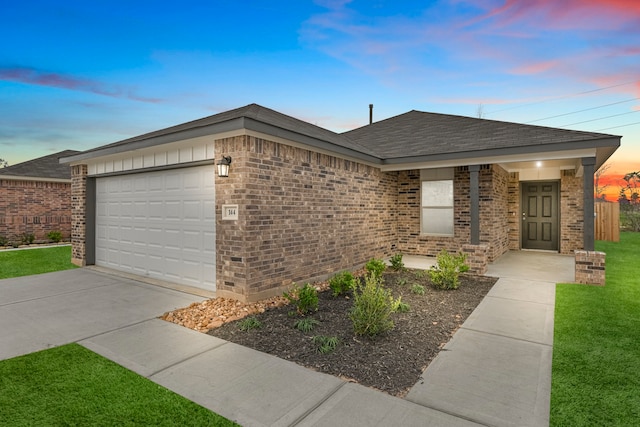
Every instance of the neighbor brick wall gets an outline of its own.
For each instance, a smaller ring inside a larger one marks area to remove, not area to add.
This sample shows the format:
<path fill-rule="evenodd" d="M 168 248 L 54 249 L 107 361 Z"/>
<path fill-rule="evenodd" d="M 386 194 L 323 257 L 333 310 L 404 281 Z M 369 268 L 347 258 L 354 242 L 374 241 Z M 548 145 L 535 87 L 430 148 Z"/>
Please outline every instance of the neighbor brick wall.
<path fill-rule="evenodd" d="M 0 179 L 0 236 L 5 238 L 12 242 L 20 243 L 21 236 L 27 234 L 34 234 L 36 242 L 48 242 L 47 234 L 52 231 L 60 231 L 65 239 L 69 239 L 71 230 L 71 183 Z"/>
<path fill-rule="evenodd" d="M 72 263 L 82 266 L 86 264 L 86 243 L 85 239 L 86 233 L 86 197 L 87 165 L 76 165 L 71 167 L 72 171 L 71 193 L 72 223 L 71 233 L 72 249 Z"/>
<path fill-rule="evenodd" d="M 383 173 L 379 169 L 359 163 L 251 136 L 240 136 L 215 141 L 215 150 L 218 156 L 232 156 L 230 176 L 226 178 L 216 178 L 217 293 L 245 300 L 254 300 L 281 293 L 285 287 L 333 274 L 340 270 L 363 265 L 369 258 L 390 256 L 394 251 L 397 238 L 396 218 L 397 194 L 397 173 Z M 222 204 L 238 204 L 240 218 L 236 221 L 226 221 L 221 218 Z"/>
<path fill-rule="evenodd" d="M 470 242 L 470 180 L 468 167 L 457 167 L 454 171 L 454 237 L 432 236 L 424 236 L 420 234 L 420 170 L 400 171 L 398 178 L 398 250 L 404 254 L 435 256 L 444 249 L 450 252 L 459 252 L 465 244 Z M 509 195 L 508 180 L 508 172 L 496 165 L 483 165 L 479 173 L 480 201 L 480 244 L 488 246 L 487 253 L 488 260 L 492 261 L 508 250 L 509 241 L 507 216 Z"/>
<path fill-rule="evenodd" d="M 583 196 L 583 178 L 575 176 L 575 170 L 561 170 L 560 197 L 560 253 L 565 254 L 570 254 L 579 249 L 583 249 L 583 223 L 584 219 Z"/>

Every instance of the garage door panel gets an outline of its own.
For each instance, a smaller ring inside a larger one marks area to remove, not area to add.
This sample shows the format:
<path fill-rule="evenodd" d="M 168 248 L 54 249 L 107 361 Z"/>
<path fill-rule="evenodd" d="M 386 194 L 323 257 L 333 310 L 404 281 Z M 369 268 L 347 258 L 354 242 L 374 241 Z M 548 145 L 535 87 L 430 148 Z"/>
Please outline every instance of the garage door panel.
<path fill-rule="evenodd" d="M 99 178 L 96 181 L 96 264 L 170 281 L 200 287 L 211 290 L 215 290 L 215 221 L 214 166 L 192 168 Z"/>

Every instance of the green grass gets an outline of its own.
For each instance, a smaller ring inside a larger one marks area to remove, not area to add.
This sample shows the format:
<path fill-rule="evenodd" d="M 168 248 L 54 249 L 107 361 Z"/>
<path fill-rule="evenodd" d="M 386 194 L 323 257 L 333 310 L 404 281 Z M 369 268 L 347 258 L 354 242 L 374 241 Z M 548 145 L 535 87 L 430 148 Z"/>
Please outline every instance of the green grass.
<path fill-rule="evenodd" d="M 550 424 L 556 426 L 640 426 L 640 261 L 640 233 L 621 233 L 620 243 L 608 242 L 596 242 L 596 250 L 606 252 L 606 287 L 569 284 L 559 284 L 556 289 L 555 323 Z"/>
<path fill-rule="evenodd" d="M 71 344 L 0 362 L 0 425 L 15 426 L 221 426 L 236 426 L 238 425 L 76 344 Z"/>
<path fill-rule="evenodd" d="M 71 262 L 71 246 L 60 246 L 50 248 L 4 251 L 0 252 L 0 279 L 31 275 L 76 268 Z"/>

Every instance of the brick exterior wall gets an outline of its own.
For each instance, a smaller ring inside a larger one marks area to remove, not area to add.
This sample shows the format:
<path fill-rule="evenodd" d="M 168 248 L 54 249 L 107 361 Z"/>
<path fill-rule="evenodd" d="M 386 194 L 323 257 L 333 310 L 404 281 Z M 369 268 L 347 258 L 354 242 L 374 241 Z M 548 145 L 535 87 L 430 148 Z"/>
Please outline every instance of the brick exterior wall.
<path fill-rule="evenodd" d="M 394 252 L 397 239 L 397 173 L 384 173 L 374 167 L 250 136 L 240 136 L 215 141 L 215 153 L 233 158 L 229 178 L 216 178 L 217 294 L 247 300 L 255 300 L 279 294 L 293 283 L 301 283 L 333 274 L 340 270 L 359 267 L 372 257 L 386 257 Z M 222 221 L 221 214 L 223 204 L 238 204 L 239 216 L 237 221 Z"/>
<path fill-rule="evenodd" d="M 493 261 L 509 250 L 509 219 L 508 215 L 509 207 L 509 175 L 504 169 L 497 165 L 486 165 L 481 168 L 479 177 L 480 193 L 480 244 L 488 247 L 487 257 L 489 262 Z"/>
<path fill-rule="evenodd" d="M 457 167 L 454 172 L 454 237 L 436 236 L 423 236 L 420 232 L 420 193 L 421 181 L 419 169 L 399 172 L 398 183 L 398 250 L 405 254 L 435 256 L 444 249 L 450 252 L 459 252 L 464 244 L 470 243 L 470 189 L 469 172 L 467 167 Z M 508 219 L 507 214 L 509 201 L 508 172 L 496 165 L 483 165 L 479 173 L 480 199 L 480 244 L 488 246 L 487 260 L 492 261 L 509 249 Z"/>
<path fill-rule="evenodd" d="M 576 250 L 583 249 L 583 223 L 584 219 L 583 188 L 583 182 L 582 177 L 575 177 L 575 170 L 561 170 L 560 195 L 560 253 L 565 254 L 571 254 Z"/>
<path fill-rule="evenodd" d="M 593 251 L 575 250 L 575 279 L 577 283 L 604 286 L 605 284 L 605 264 L 606 254 L 603 252 Z"/>
<path fill-rule="evenodd" d="M 465 244 L 460 251 L 466 255 L 466 263 L 469 267 L 469 272 L 473 274 L 483 275 L 487 272 L 488 266 L 488 246 L 484 245 L 479 245 Z"/>
<path fill-rule="evenodd" d="M 71 230 L 72 252 L 72 262 L 77 265 L 82 266 L 86 264 L 86 243 L 85 239 L 86 233 L 86 195 L 87 165 L 77 165 L 72 167 L 71 198 L 71 206 L 72 226 Z"/>
<path fill-rule="evenodd" d="M 71 183 L 0 179 L 0 236 L 6 239 L 11 243 L 20 243 L 22 235 L 33 234 L 36 242 L 48 242 L 47 234 L 52 231 L 58 231 L 62 233 L 63 239 L 68 240 L 71 232 Z"/>
<path fill-rule="evenodd" d="M 519 172 L 509 173 L 508 184 L 508 215 L 507 219 L 508 227 L 508 250 L 520 250 L 521 246 L 521 226 L 520 193 Z"/>

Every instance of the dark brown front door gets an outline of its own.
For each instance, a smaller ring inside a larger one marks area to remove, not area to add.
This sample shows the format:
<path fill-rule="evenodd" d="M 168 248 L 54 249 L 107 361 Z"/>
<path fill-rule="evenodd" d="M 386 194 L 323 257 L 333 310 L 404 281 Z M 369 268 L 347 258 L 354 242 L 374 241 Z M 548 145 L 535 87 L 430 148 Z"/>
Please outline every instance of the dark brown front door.
<path fill-rule="evenodd" d="M 559 232 L 559 215 L 558 182 L 524 182 L 521 184 L 522 238 L 522 249 L 558 250 Z"/>

